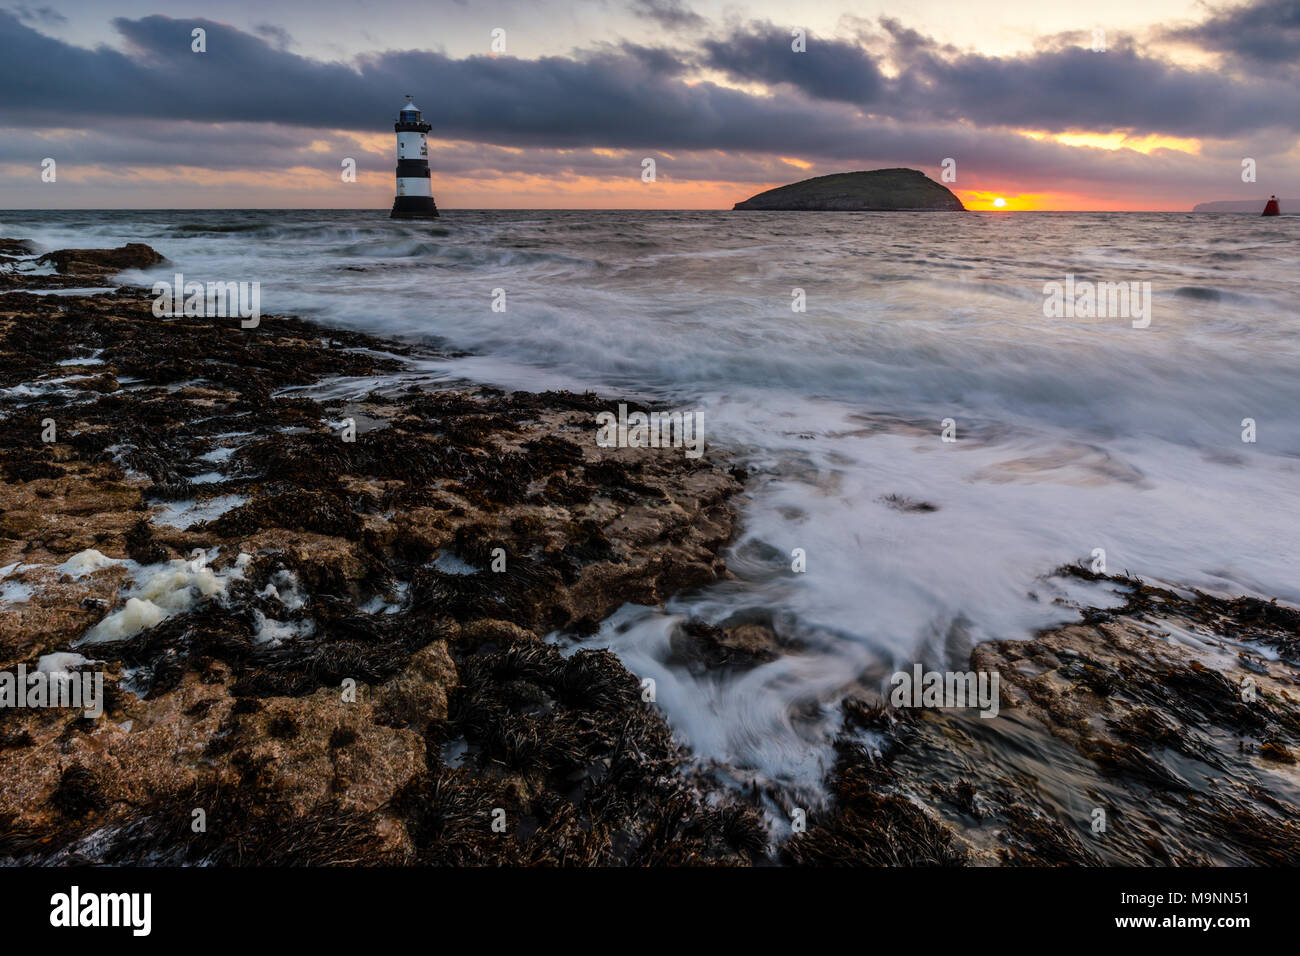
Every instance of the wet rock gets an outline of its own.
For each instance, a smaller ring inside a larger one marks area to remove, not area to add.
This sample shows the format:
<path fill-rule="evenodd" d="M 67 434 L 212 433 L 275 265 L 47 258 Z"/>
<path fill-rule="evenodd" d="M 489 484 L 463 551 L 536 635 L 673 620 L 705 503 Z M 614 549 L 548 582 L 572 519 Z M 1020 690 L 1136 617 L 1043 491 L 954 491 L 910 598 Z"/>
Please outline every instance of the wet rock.
<path fill-rule="evenodd" d="M 761 620 L 742 620 L 723 626 L 714 626 L 698 620 L 689 620 L 675 627 L 670 637 L 671 654 L 668 663 L 676 667 L 686 667 L 696 675 L 715 670 L 746 670 L 775 659 L 780 652 L 780 643 L 769 623 Z"/>
<path fill-rule="evenodd" d="M 914 499 L 899 494 L 890 494 L 880 498 L 881 502 L 893 509 L 907 513 L 931 513 L 937 511 L 938 507 L 928 502 Z"/>
<path fill-rule="evenodd" d="M 127 269 L 143 269 L 165 261 L 164 257 L 147 245 L 140 243 L 129 243 L 116 249 L 81 249 L 59 250 L 44 254 L 37 259 L 38 263 L 52 265 L 60 274 L 92 275 L 113 273 Z"/>
<path fill-rule="evenodd" d="M 1292 865 L 1300 860 L 1300 777 L 1289 758 L 1300 743 L 1300 677 L 1294 659 L 1251 657 L 1254 667 L 1242 667 L 1243 645 L 1293 649 L 1297 624 L 1289 609 L 1245 599 L 1230 601 L 1193 594 L 1189 597 L 1131 579 L 1062 568 L 1063 573 L 1113 582 L 1127 600 L 1098 621 L 1059 628 L 1030 640 L 980 643 L 971 654 L 970 669 L 1000 675 L 1002 709 L 990 720 L 964 710 L 895 711 L 848 704 L 826 828 L 787 843 L 785 854 L 791 862 L 842 862 L 878 853 L 876 828 L 907 825 L 867 820 L 859 809 L 888 797 L 906 797 L 943 833 L 944 841 L 914 818 L 914 834 L 934 848 L 926 858 L 938 859 L 945 847 L 973 862 L 1025 865 Z"/>
<path fill-rule="evenodd" d="M 36 250 L 35 244 L 29 240 L 25 240 L 8 238 L 0 238 L 0 254 L 12 256 L 25 256 L 34 254 Z"/>

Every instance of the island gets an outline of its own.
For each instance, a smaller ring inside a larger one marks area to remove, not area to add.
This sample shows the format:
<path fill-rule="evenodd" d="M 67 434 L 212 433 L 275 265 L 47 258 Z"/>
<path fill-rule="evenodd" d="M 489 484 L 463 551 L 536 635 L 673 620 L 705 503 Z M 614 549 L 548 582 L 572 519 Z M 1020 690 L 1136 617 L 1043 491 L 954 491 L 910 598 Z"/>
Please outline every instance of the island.
<path fill-rule="evenodd" d="M 891 168 L 826 175 L 765 191 L 734 205 L 733 210 L 810 211 L 965 211 L 964 205 L 950 190 L 929 178 L 919 170 L 904 168 Z"/>

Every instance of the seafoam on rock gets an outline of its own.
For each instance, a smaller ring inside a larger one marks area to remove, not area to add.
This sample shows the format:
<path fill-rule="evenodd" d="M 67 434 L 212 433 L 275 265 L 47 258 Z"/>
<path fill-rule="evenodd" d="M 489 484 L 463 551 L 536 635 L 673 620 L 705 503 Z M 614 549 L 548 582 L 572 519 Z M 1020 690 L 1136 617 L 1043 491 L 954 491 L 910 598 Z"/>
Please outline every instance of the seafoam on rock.
<path fill-rule="evenodd" d="M 87 632 L 82 641 L 88 643 L 126 639 L 178 613 L 185 611 L 204 599 L 224 596 L 231 581 L 241 579 L 253 556 L 242 552 L 231 566 L 221 571 L 215 571 L 207 562 L 216 555 L 201 554 L 190 560 L 176 559 L 155 565 L 135 566 L 130 575 L 134 582 L 128 591 L 125 606 L 107 616 Z"/>

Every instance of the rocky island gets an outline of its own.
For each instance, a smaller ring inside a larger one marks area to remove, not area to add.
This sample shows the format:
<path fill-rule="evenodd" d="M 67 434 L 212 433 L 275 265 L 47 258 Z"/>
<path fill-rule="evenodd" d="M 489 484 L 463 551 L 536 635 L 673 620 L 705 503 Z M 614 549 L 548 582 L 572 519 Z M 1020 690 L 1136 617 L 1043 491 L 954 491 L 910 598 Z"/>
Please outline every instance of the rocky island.
<path fill-rule="evenodd" d="M 948 189 L 917 170 L 905 168 L 892 168 L 876 170 L 833 174 L 814 178 L 765 191 L 734 205 L 733 210 L 760 211 L 965 211 L 962 202 Z"/>

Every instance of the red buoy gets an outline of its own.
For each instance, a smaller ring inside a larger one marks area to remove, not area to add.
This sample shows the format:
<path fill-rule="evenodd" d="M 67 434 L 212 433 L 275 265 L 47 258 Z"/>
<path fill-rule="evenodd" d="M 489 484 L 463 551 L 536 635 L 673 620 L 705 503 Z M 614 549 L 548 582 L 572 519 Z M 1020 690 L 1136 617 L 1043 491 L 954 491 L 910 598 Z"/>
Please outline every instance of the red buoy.
<path fill-rule="evenodd" d="M 1261 216 L 1275 216 L 1280 215 L 1280 210 L 1279 203 L 1276 196 L 1271 196 L 1267 203 Z"/>

